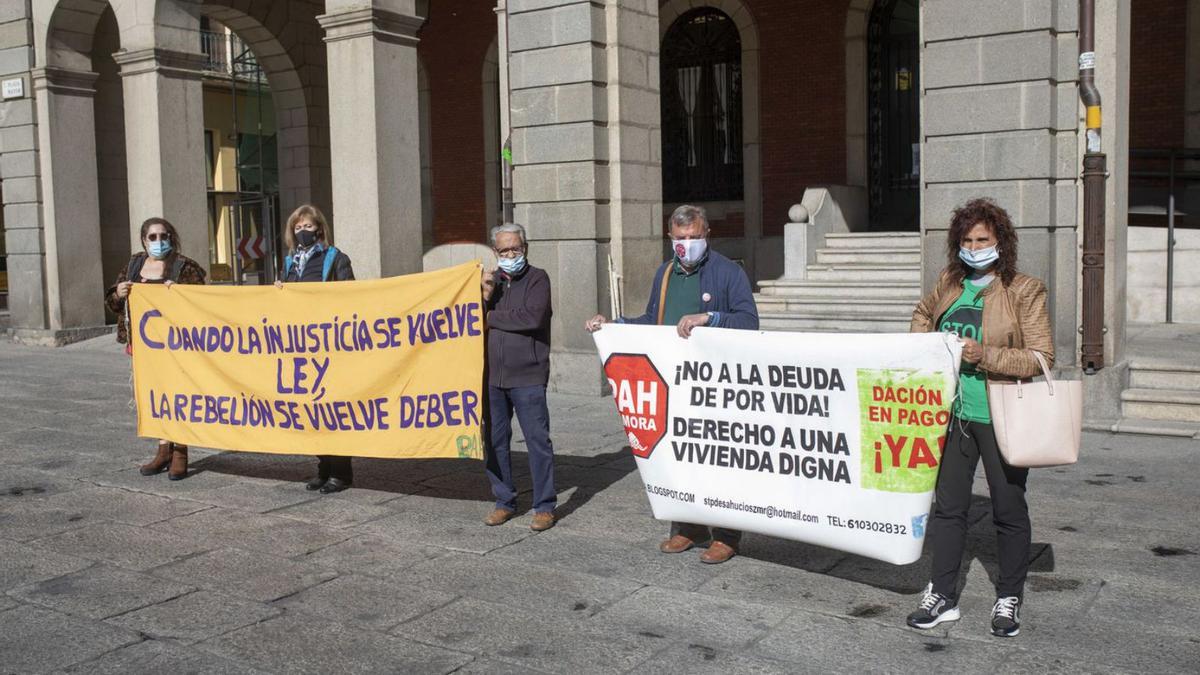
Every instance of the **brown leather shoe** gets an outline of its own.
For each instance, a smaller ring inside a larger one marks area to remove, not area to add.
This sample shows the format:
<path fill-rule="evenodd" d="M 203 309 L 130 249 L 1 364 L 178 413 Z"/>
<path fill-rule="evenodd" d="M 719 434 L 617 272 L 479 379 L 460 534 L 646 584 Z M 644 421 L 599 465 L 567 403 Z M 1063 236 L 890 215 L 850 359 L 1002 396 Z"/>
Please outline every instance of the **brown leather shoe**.
<path fill-rule="evenodd" d="M 492 526 L 497 526 L 506 522 L 514 516 L 514 511 L 506 509 L 496 508 L 484 519 L 485 525 Z"/>
<path fill-rule="evenodd" d="M 660 551 L 669 554 L 681 553 L 695 547 L 695 541 L 681 534 L 676 534 L 665 540 L 660 543 Z"/>
<path fill-rule="evenodd" d="M 720 541 L 714 540 L 704 552 L 700 556 L 701 562 L 708 564 L 719 564 L 727 561 L 736 555 L 736 549 Z"/>
<path fill-rule="evenodd" d="M 171 443 L 168 442 L 164 443 L 159 443 L 156 454 L 152 460 L 139 468 L 139 473 L 144 476 L 156 475 L 166 469 L 170 461 L 171 455 Z"/>
<path fill-rule="evenodd" d="M 187 477 L 188 469 L 188 446 L 182 445 L 172 443 L 170 466 L 168 474 L 168 478 L 173 481 L 181 480 Z"/>
<path fill-rule="evenodd" d="M 530 529 L 537 532 L 545 531 L 553 527 L 555 523 L 555 517 L 553 512 L 536 512 L 533 517 Z"/>

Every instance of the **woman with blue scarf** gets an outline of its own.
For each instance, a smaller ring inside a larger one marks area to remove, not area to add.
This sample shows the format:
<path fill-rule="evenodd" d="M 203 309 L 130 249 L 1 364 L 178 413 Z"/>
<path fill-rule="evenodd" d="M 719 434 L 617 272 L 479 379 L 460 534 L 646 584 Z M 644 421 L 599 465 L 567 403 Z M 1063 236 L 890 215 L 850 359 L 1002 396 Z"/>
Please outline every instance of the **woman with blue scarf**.
<path fill-rule="evenodd" d="M 324 215 L 317 207 L 305 204 L 297 208 L 288 219 L 284 234 L 289 251 L 285 257 L 283 278 L 275 284 L 280 287 L 283 282 L 313 282 L 354 280 L 354 275 L 349 257 L 328 243 L 329 226 Z M 347 456 L 331 456 L 323 455 L 318 457 L 318 475 L 306 483 L 306 489 L 326 494 L 339 492 L 351 486 L 353 477 L 351 458 Z"/>

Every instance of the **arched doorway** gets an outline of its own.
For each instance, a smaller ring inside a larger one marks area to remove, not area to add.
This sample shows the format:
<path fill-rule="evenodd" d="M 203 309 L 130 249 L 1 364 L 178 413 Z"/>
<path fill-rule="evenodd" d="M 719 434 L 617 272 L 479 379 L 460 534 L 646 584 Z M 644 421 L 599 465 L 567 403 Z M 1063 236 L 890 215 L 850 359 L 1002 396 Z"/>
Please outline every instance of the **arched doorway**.
<path fill-rule="evenodd" d="M 920 199 L 919 194 L 920 156 L 918 8 L 916 0 L 876 0 L 868 21 L 867 63 L 868 105 L 868 192 L 871 229 L 883 231 L 916 231 L 920 229 Z"/>
<path fill-rule="evenodd" d="M 666 203 L 729 201 L 741 201 L 744 197 L 742 138 L 742 80 L 741 39 L 736 25 L 724 12 L 712 7 L 700 7 L 687 12 L 675 20 L 663 38 L 661 59 L 661 85 L 663 198 Z"/>

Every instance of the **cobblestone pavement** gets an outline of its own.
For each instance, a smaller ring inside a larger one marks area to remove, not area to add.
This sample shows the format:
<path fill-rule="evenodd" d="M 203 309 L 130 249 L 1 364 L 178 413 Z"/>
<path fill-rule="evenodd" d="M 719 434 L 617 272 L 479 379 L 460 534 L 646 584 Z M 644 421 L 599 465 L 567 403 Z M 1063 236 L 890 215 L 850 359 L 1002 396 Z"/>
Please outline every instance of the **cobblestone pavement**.
<path fill-rule="evenodd" d="M 314 496 L 301 486 L 315 466 L 312 458 L 193 451 L 194 476 L 179 482 L 139 476 L 136 467 L 151 455 L 152 442 L 134 437 L 126 359 L 109 337 L 56 351 L 0 344 L 0 672 L 477 672 L 481 673 L 950 671 L 1195 672 L 1200 662 L 1200 498 L 1200 446 L 1194 441 L 1088 433 L 1078 466 L 1034 471 L 1029 486 L 1035 545 L 1020 638 L 1001 640 L 987 635 L 996 552 L 981 471 L 972 512 L 962 621 L 924 633 L 902 626 L 927 578 L 928 558 L 903 568 L 785 540 L 747 534 L 743 554 L 723 566 L 702 566 L 693 552 L 668 557 L 656 551 L 666 526 L 653 519 L 609 400 L 558 395 L 551 398 L 562 522 L 543 534 L 529 531 L 530 513 L 494 529 L 480 524 L 491 504 L 481 462 L 461 460 L 356 461 L 356 488 L 334 496 Z M 516 453 L 525 485 L 524 453 Z"/>

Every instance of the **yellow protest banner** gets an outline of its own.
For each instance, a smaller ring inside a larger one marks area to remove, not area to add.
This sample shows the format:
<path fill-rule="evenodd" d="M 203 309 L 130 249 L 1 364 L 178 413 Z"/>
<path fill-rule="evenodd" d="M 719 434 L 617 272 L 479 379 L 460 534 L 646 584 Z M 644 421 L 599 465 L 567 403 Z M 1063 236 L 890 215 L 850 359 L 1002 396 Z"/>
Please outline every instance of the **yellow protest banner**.
<path fill-rule="evenodd" d="M 481 428 L 484 351 L 479 262 L 428 273 L 368 281 L 287 284 L 282 288 L 137 284 L 130 296 L 130 325 L 139 435 L 210 448 L 289 454 L 320 454 L 386 458 L 482 458 Z"/>

